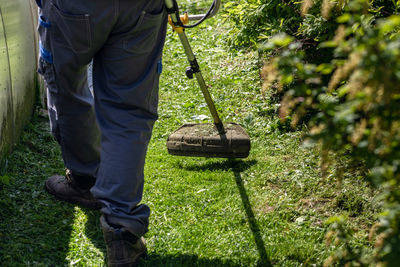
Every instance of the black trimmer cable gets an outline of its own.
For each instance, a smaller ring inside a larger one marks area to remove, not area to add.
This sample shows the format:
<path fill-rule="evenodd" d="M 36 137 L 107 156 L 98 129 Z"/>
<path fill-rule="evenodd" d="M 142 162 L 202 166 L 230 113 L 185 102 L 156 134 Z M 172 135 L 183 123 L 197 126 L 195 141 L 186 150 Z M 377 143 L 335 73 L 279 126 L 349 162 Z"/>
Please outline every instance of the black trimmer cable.
<path fill-rule="evenodd" d="M 216 0 L 214 0 L 211 6 L 205 15 L 197 22 L 193 24 L 189 25 L 184 25 L 181 20 L 180 17 L 179 11 L 179 7 L 176 1 L 177 0 L 173 0 L 175 8 L 175 13 L 178 19 L 178 25 L 176 25 L 174 26 L 179 26 L 185 28 L 193 28 L 198 26 L 206 20 L 210 16 L 216 5 Z"/>

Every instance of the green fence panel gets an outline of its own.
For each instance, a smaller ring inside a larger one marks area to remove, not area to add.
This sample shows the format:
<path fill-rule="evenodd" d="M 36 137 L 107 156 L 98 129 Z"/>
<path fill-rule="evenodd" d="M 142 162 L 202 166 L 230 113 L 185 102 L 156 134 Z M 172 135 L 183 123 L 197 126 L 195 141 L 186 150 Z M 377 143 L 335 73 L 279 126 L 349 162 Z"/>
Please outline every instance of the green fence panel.
<path fill-rule="evenodd" d="M 10 152 L 14 143 L 18 140 L 18 138 L 25 125 L 29 122 L 32 114 L 36 96 L 38 95 L 39 83 L 37 72 L 37 40 L 36 31 L 37 9 L 33 0 L 0 0 L 0 159 L 1 167 L 6 154 Z"/>

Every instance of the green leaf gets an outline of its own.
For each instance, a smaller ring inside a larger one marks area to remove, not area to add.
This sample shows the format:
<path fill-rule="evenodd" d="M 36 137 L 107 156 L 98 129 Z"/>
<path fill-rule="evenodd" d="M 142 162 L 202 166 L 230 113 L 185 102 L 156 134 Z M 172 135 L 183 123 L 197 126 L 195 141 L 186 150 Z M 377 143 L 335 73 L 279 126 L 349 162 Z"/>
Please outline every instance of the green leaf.
<path fill-rule="evenodd" d="M 395 30 L 396 27 L 400 26 L 400 15 L 393 15 L 388 18 L 381 21 L 379 25 L 380 31 L 382 34 L 386 34 Z"/>
<path fill-rule="evenodd" d="M 345 23 L 349 22 L 352 17 L 352 15 L 348 13 L 346 13 L 340 16 L 336 19 L 337 22 L 343 24 L 341 23 Z"/>
<path fill-rule="evenodd" d="M 0 183 L 2 183 L 6 185 L 9 185 L 10 184 L 10 180 L 9 176 L 5 175 L 4 176 L 0 176 Z"/>
<path fill-rule="evenodd" d="M 324 74 L 324 75 L 332 73 L 332 72 L 334 68 L 331 64 L 329 64 L 323 63 L 325 64 L 321 64 L 317 66 L 316 71 L 322 73 L 320 74 Z"/>
<path fill-rule="evenodd" d="M 287 47 L 294 39 L 291 37 L 285 34 L 280 34 L 273 36 L 270 40 L 270 42 L 274 44 L 275 47 Z"/>
<path fill-rule="evenodd" d="M 329 40 L 331 41 L 322 42 L 319 46 L 319 47 L 324 48 L 330 48 L 337 47 L 337 43 L 335 41 Z"/>
<path fill-rule="evenodd" d="M 293 82 L 294 78 L 294 76 L 292 75 L 286 75 L 282 77 L 282 83 L 285 84 L 289 84 Z"/>

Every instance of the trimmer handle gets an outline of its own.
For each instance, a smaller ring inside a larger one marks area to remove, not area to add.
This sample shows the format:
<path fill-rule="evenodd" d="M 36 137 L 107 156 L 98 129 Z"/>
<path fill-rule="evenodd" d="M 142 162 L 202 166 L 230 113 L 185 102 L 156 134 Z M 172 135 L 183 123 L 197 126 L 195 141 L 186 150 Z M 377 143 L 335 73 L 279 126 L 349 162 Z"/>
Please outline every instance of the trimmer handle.
<path fill-rule="evenodd" d="M 220 8 L 221 2 L 221 0 L 214 0 L 212 5 L 212 9 L 207 12 L 209 13 L 205 14 L 199 14 L 189 15 L 188 18 L 188 22 L 191 21 L 199 21 L 204 19 L 207 18 L 207 19 L 212 17 L 216 15 L 218 12 Z M 176 0 L 165 0 L 166 7 L 169 9 L 173 9 L 178 7 L 177 6 Z"/>
<path fill-rule="evenodd" d="M 218 131 L 221 135 L 225 133 L 224 126 L 215 107 L 214 103 L 208 89 L 201 72 L 199 65 L 190 45 L 185 32 L 185 25 L 188 19 L 187 13 L 182 19 L 179 13 L 179 8 L 176 0 L 165 0 L 166 7 L 170 17 L 170 23 L 174 30 L 177 32 L 183 46 L 186 55 L 190 64 L 190 75 L 187 77 L 192 78 L 193 74 L 197 81 L 202 92 L 206 102 L 214 121 L 214 123 Z M 198 22 L 190 26 L 194 27 L 206 19 L 213 10 L 215 16 L 215 14 L 219 8 L 220 0 L 215 0 L 212 7 L 207 14 L 202 17 Z M 215 4 L 218 2 L 218 5 Z"/>
<path fill-rule="evenodd" d="M 216 15 L 218 12 L 220 8 L 221 2 L 221 0 L 214 0 L 214 6 L 208 18 L 210 18 Z M 196 14 L 194 15 L 189 15 L 189 21 L 197 21 L 202 19 L 205 15 L 206 14 Z"/>

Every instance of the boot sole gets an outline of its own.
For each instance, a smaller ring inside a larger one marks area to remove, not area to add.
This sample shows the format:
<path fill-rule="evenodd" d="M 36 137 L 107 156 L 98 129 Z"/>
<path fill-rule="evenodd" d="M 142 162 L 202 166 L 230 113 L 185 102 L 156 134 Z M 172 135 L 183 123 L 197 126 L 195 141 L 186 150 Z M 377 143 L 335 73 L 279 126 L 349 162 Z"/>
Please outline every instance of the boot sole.
<path fill-rule="evenodd" d="M 47 182 L 46 182 L 44 187 L 46 191 L 52 195 L 57 199 L 63 201 L 73 204 L 75 204 L 81 207 L 93 210 L 100 210 L 101 208 L 101 202 L 93 203 L 93 201 L 88 201 L 88 200 L 77 197 L 65 197 L 57 194 L 52 188 L 47 185 Z"/>

